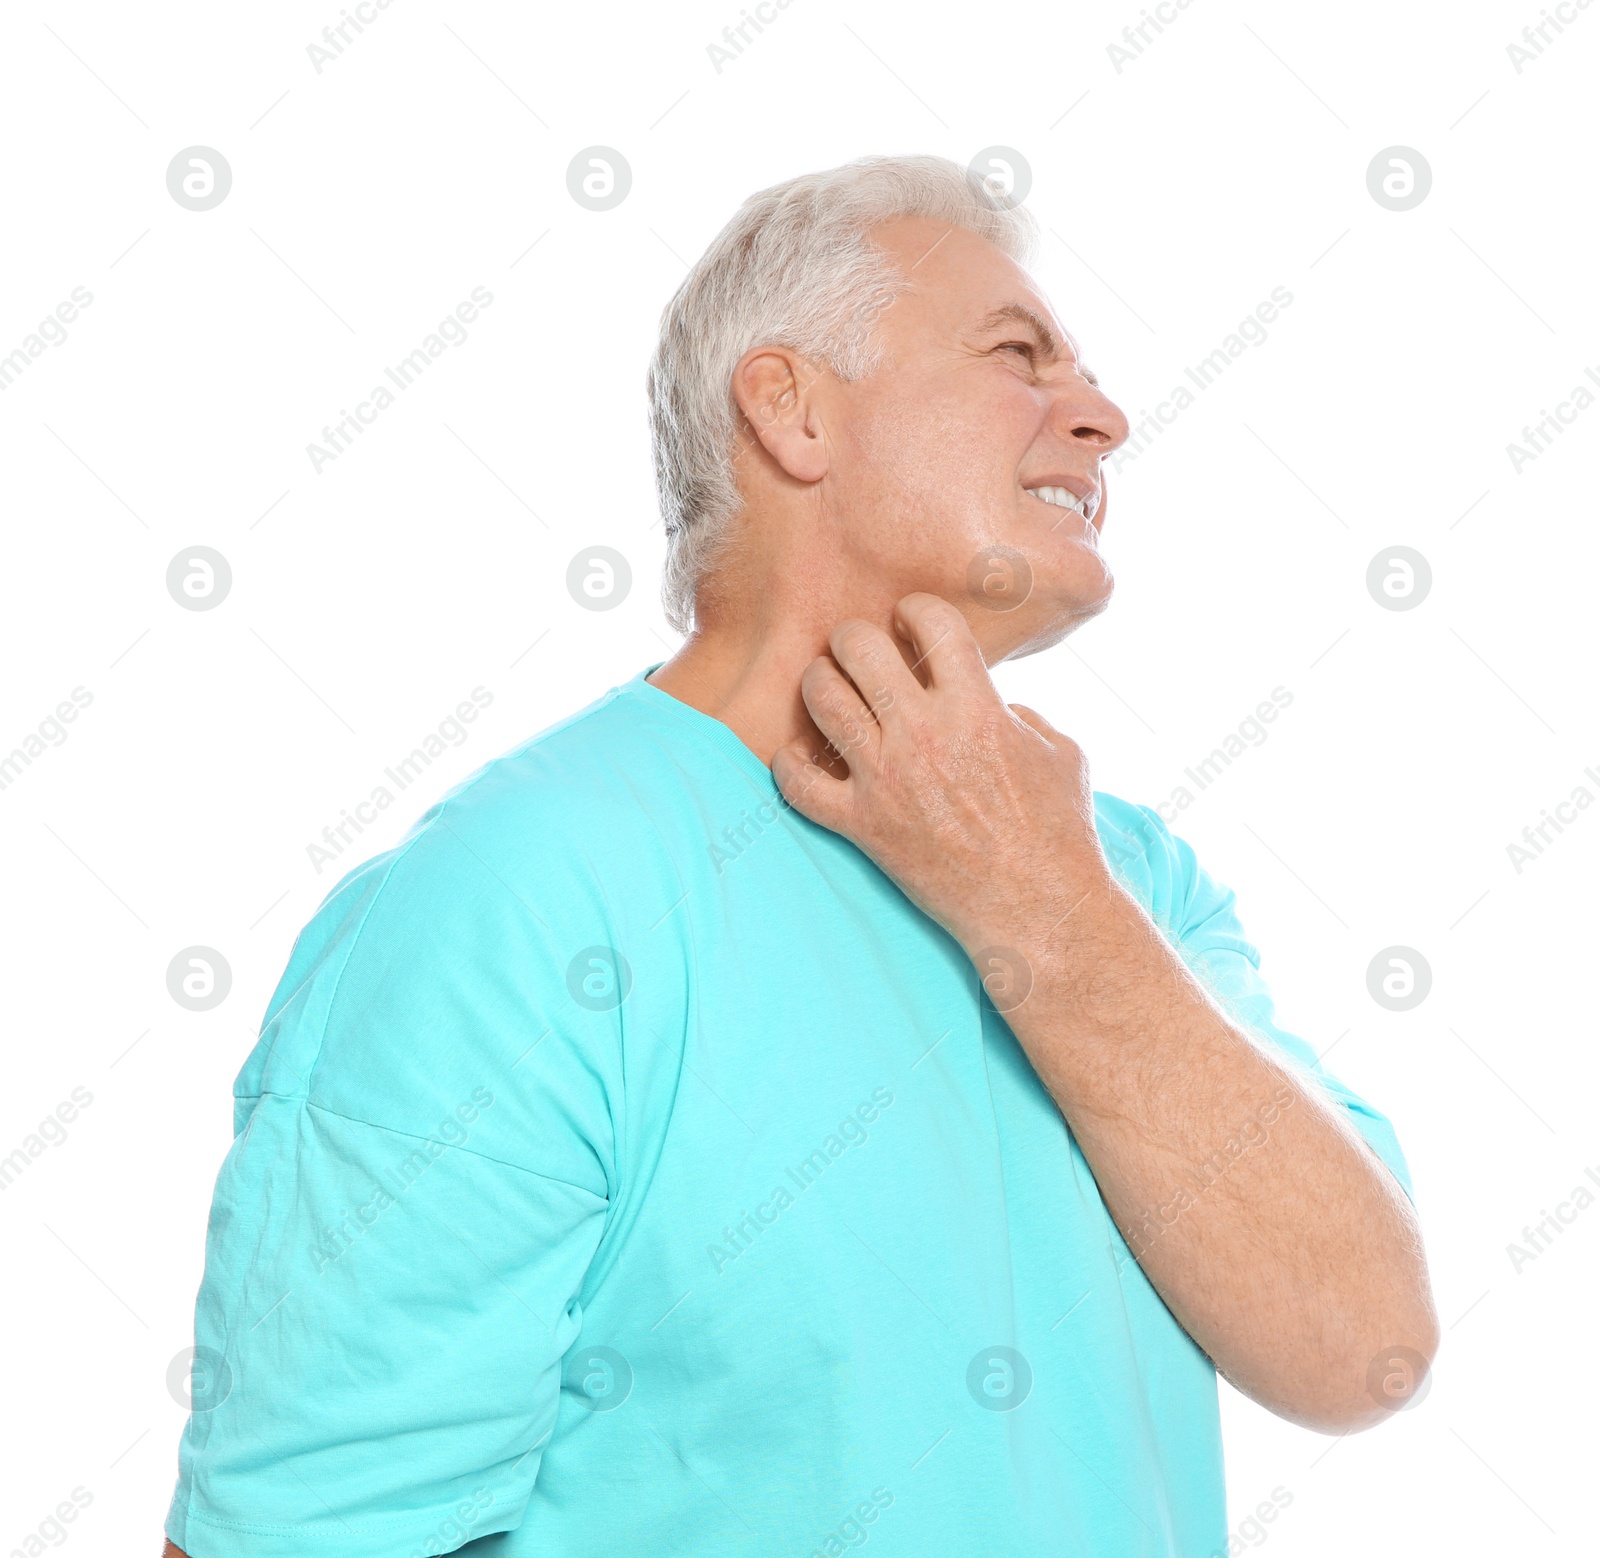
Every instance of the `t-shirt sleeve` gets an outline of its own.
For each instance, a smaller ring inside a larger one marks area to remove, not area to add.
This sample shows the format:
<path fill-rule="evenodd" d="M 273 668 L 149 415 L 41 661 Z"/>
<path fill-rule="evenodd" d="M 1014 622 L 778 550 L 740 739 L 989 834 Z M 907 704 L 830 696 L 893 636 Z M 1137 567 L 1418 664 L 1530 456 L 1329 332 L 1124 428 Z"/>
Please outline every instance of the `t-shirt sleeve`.
<path fill-rule="evenodd" d="M 1266 1040 L 1310 1073 L 1344 1112 L 1412 1200 L 1414 1196 L 1409 1169 L 1392 1124 L 1385 1115 L 1322 1067 L 1311 1044 L 1278 1026 L 1272 997 L 1260 971 L 1260 953 L 1246 936 L 1236 912 L 1234 891 L 1217 883 L 1200 864 L 1190 844 L 1170 832 L 1154 810 L 1139 807 L 1167 844 L 1172 864 L 1170 903 L 1163 928 L 1189 967 L 1199 976 L 1225 1011 L 1250 1032 Z"/>
<path fill-rule="evenodd" d="M 509 891 L 503 876 L 441 828 L 342 882 L 302 934 L 236 1092 L 238 1133 L 216 1182 L 196 1317 L 191 1409 L 166 1534 L 192 1558 L 400 1558 L 443 1553 L 520 1523 L 558 1413 L 563 1358 L 580 1331 L 582 1287 L 606 1223 L 611 1156 L 603 1032 L 565 994 L 560 939 Z"/>

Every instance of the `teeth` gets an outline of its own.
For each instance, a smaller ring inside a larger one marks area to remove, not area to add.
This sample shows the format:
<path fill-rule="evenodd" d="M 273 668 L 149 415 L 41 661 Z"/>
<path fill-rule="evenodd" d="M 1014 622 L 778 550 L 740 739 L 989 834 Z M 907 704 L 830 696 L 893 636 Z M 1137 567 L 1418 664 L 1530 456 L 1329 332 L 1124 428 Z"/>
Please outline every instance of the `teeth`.
<path fill-rule="evenodd" d="M 1085 499 L 1079 499 L 1062 486 L 1042 486 L 1027 490 L 1043 501 L 1052 505 L 1070 509 L 1091 520 L 1099 507 L 1099 493 L 1095 492 Z"/>

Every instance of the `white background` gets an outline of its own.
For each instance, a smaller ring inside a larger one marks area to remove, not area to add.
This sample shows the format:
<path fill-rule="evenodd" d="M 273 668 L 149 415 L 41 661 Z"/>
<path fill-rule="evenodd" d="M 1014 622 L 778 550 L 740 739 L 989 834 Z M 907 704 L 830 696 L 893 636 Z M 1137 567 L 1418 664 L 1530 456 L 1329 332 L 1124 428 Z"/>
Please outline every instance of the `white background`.
<path fill-rule="evenodd" d="M 1517 1274 L 1506 1247 L 1596 1166 L 1592 881 L 1600 816 L 1589 810 L 1518 874 L 1506 848 L 1600 764 L 1592 685 L 1598 406 L 1518 474 L 1505 447 L 1600 365 L 1594 294 L 1597 9 L 1584 11 L 1519 75 L 1506 54 L 1539 5 L 1357 3 L 1300 9 L 1197 0 L 1119 72 L 1107 54 L 1138 5 L 963 7 L 796 0 L 720 74 L 706 52 L 741 3 L 540 8 L 396 0 L 319 74 L 306 53 L 341 6 L 319 5 L 7 6 L 1 21 L 4 240 L 0 355 L 81 285 L 94 302 L 0 394 L 2 754 L 81 686 L 93 703 L 0 794 L 7 1032 L 0 1157 L 80 1085 L 94 1102 L 0 1194 L 6 1367 L 0 1551 L 20 1544 L 76 1485 L 94 1496 L 69 1538 L 82 1554 L 156 1550 L 183 1419 L 165 1374 L 188 1340 L 212 1180 L 231 1137 L 230 1087 L 298 929 L 342 870 L 394 841 L 441 789 L 674 648 L 654 590 L 662 549 L 648 461 L 642 377 L 661 308 L 691 261 L 751 190 L 869 152 L 1019 150 L 1047 241 L 1037 275 L 1113 395 L 1137 418 L 1279 285 L 1294 303 L 1150 450 L 1113 477 L 1105 548 L 1119 579 L 1114 606 L 1067 645 L 997 676 L 1086 746 L 1098 788 L 1154 804 L 1279 685 L 1292 706 L 1173 826 L 1238 897 L 1286 1022 L 1395 1121 L 1415 1174 L 1446 1338 L 1429 1398 L 1372 1434 L 1334 1442 L 1281 1423 L 1224 1388 L 1231 1521 L 1281 1485 L 1294 1501 L 1264 1535 L 1274 1554 L 1575 1553 L 1591 1527 L 1598 1208 Z M 477 686 L 494 698 L 467 738 L 321 875 L 306 849 Z M 479 285 L 494 295 L 468 336 L 320 475 L 306 448 Z M 569 560 L 598 543 L 630 559 L 634 589 L 614 611 L 581 610 L 564 586 Z M 173 954 L 199 943 L 225 954 L 234 987 L 213 1011 L 183 1010 L 165 986 Z M 232 591 L 214 611 L 180 610 L 164 585 L 170 559 L 199 544 L 229 559 Z M 633 169 L 629 197 L 597 214 L 568 196 L 567 164 L 590 145 L 616 147 Z M 1388 1012 L 1367 993 L 1368 963 L 1397 943 L 1424 954 L 1434 985 L 1416 1009 Z M 167 164 L 194 144 L 222 152 L 234 182 L 220 206 L 195 213 L 168 196 Z M 1383 610 L 1365 586 L 1369 561 L 1399 544 L 1429 560 L 1433 589 L 1415 610 Z M 1414 210 L 1388 211 L 1367 192 L 1368 163 L 1396 143 L 1423 153 L 1434 185 Z"/>

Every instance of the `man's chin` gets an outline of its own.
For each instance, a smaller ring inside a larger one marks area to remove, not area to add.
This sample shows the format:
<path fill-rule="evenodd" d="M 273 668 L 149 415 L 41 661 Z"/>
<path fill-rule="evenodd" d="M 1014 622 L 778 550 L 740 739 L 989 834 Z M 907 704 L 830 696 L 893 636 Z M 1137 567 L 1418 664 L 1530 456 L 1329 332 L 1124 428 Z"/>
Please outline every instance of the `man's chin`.
<path fill-rule="evenodd" d="M 1107 570 L 1102 588 L 1091 591 L 1068 592 L 1052 597 L 1037 584 L 1028 602 L 1017 610 L 1011 621 L 1000 615 L 993 622 L 990 636 L 996 652 L 985 656 L 987 663 L 992 665 L 1004 660 L 1023 658 L 1053 647 L 1106 609 L 1112 598 L 1115 582 Z"/>

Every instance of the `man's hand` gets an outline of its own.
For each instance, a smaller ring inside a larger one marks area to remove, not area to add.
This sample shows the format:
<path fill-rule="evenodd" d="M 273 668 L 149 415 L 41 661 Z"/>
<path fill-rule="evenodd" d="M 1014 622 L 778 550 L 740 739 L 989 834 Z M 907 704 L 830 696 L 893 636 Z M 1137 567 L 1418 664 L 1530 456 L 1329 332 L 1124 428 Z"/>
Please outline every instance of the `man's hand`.
<path fill-rule="evenodd" d="M 1001 702 L 967 623 L 955 607 L 931 594 L 912 594 L 896 607 L 896 623 L 929 681 L 925 688 L 887 632 L 862 621 L 846 621 L 831 634 L 832 659 L 819 658 L 806 667 L 800 690 L 812 718 L 848 767 L 848 777 L 834 777 L 801 742 L 777 751 L 771 767 L 784 796 L 807 816 L 853 841 L 976 957 L 985 949 L 1043 935 L 1087 892 L 1109 888 L 1113 880 L 1098 839 L 1087 765 L 1079 748 L 1031 710 Z M 1031 906 L 1039 923 L 1026 928 L 1023 905 Z"/>
<path fill-rule="evenodd" d="M 1417 1398 L 1440 1338 L 1416 1216 L 1403 1191 L 1324 1087 L 1229 1019 L 1110 868 L 1099 843 L 1086 764 L 1076 745 L 1028 710 L 1002 705 L 960 612 L 934 597 L 914 594 L 898 604 L 895 621 L 931 678 L 924 689 L 888 634 L 861 621 L 844 622 L 829 639 L 833 656 L 808 665 L 800 689 L 809 712 L 848 770 L 795 742 L 774 755 L 773 772 L 785 796 L 801 813 L 851 839 L 961 942 L 1068 1124 L 1128 1245 L 1178 1321 L 1238 1388 L 1287 1419 L 1332 1433 L 1368 1427 Z"/>

